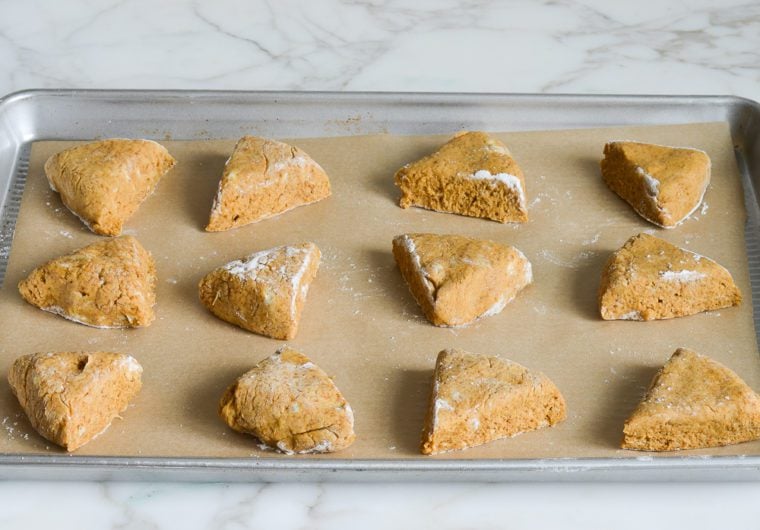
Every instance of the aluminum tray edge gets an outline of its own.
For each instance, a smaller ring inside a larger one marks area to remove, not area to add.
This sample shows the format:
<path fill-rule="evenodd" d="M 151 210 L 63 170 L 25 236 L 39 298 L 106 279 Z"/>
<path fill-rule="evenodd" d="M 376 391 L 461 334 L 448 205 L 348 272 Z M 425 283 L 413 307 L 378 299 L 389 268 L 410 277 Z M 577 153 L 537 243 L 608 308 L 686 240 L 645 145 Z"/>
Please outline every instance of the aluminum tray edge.
<path fill-rule="evenodd" d="M 19 91 L 0 98 L 0 219 L 5 221 L 9 192 L 24 172 L 23 154 L 34 139 L 71 138 L 72 124 L 83 138 L 116 134 L 136 125 L 144 127 L 137 132 L 153 138 L 197 139 L 222 134 L 240 133 L 239 124 L 251 120 L 250 113 L 239 114 L 240 109 L 254 105 L 259 111 L 266 106 L 332 104 L 320 118 L 337 120 L 350 118 L 358 109 L 384 110 L 393 109 L 406 127 L 416 126 L 412 135 L 438 131 L 442 126 L 454 128 L 467 122 L 469 113 L 496 104 L 504 115 L 515 116 L 509 122 L 514 130 L 585 127 L 626 124 L 652 124 L 724 120 L 730 124 L 748 197 L 754 199 L 753 209 L 757 209 L 760 169 L 760 103 L 736 96 L 512 94 L 277 92 L 146 90 L 58 90 L 42 89 Z M 72 455 L 0 455 L 0 479 L 91 480 L 254 481 L 319 480 L 348 481 L 413 480 L 543 481 L 756 480 L 760 477 L 760 457 L 699 457 L 679 456 L 662 458 L 511 460 L 484 461 L 454 460 L 407 461 L 403 460 L 257 460 L 235 459 L 91 457 Z M 76 120 L 77 113 L 101 104 L 124 118 L 129 117 L 131 105 L 158 112 L 158 117 L 167 116 L 169 126 L 161 129 L 133 120 L 125 127 L 117 118 L 104 125 L 101 119 Z M 329 135 L 398 132 L 388 125 L 392 117 L 369 121 L 349 131 L 334 129 L 320 131 Z M 414 123 L 421 114 L 408 113 L 409 105 L 443 105 L 449 113 L 444 121 Z M 200 107 L 212 101 L 217 111 L 230 120 L 226 127 L 211 128 Z M 277 121 L 275 112 L 264 116 L 275 130 L 291 130 L 296 121 Z M 606 119 L 602 124 L 587 109 L 603 107 Z M 187 106 L 192 110 L 178 119 L 171 119 L 178 106 Z M 537 111 L 551 114 L 556 121 L 536 120 Z M 760 233 L 750 222 L 747 229 Z M 760 282 L 753 279 L 753 292 Z"/>

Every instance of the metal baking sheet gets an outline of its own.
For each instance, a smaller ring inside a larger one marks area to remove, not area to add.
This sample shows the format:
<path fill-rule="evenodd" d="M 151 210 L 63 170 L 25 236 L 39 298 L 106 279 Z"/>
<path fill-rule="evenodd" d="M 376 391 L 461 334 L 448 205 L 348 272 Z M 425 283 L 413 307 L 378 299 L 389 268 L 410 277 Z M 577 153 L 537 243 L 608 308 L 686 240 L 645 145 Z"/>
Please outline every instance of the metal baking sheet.
<path fill-rule="evenodd" d="M 26 173 L 30 142 L 47 139 L 69 140 L 111 136 L 138 136 L 164 140 L 233 138 L 247 133 L 278 137 L 331 136 L 380 133 L 407 134 L 433 134 L 463 129 L 512 130 L 541 130 L 622 125 L 650 125 L 723 121 L 730 123 L 739 166 L 742 171 L 748 216 L 747 245 L 754 300 L 758 300 L 758 203 L 755 189 L 760 167 L 757 156 L 758 104 L 733 97 L 591 96 L 293 93 L 88 91 L 29 91 L 8 96 L 0 102 L 0 275 L 4 271 Z M 0 456 L 0 475 L 6 478 L 83 479 L 270 480 L 330 479 L 335 480 L 439 479 L 444 480 L 608 480 L 757 479 L 760 457 L 717 457 L 671 456 L 667 458 L 500 460 L 354 460 L 337 458 L 314 460 L 206 458 L 137 458 L 64 455 L 25 456 L 9 454 Z"/>

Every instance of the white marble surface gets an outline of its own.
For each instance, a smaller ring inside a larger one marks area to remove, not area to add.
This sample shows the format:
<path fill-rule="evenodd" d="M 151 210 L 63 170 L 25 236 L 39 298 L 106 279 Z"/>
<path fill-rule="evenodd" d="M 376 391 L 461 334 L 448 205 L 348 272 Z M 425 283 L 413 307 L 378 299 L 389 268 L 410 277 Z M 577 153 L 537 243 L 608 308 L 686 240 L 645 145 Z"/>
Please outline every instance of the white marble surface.
<path fill-rule="evenodd" d="M 759 98 L 760 2 L 733 0 L 642 0 L 635 2 L 548 0 L 485 1 L 449 0 L 340 2 L 333 0 L 315 0 L 310 2 L 225 0 L 202 2 L 127 0 L 18 1 L 4 0 L 0 2 L 0 93 L 28 87 L 385 90 L 507 92 L 727 93 Z"/>
<path fill-rule="evenodd" d="M 267 2 L 239 0 L 200 1 L 98 0 L 0 0 L 0 94 L 37 87 L 351 90 L 731 94 L 760 99 L 760 3 L 747 1 L 707 1 L 641 0 L 634 2 L 547 0 L 488 1 L 444 0 L 338 2 L 333 0 Z M 760 484 L 353 484 L 275 484 L 267 485 L 4 482 L 0 486 L 0 528 L 245 528 L 249 527 L 310 528 L 434 527 L 439 528 L 642 528 L 704 528 L 757 526 Z"/>
<path fill-rule="evenodd" d="M 361 484 L 268 484 L 264 485 L 172 484 L 0 483 L 1 528 L 53 528 L 57 530 L 178 528 L 185 530 L 207 529 L 211 530 L 251 528 L 302 529 L 379 529 L 464 528 L 482 530 L 565 529 L 569 528 L 631 530 L 655 528 L 702 530 L 724 528 L 756 528 L 760 510 L 756 499 L 760 488 L 737 484 L 673 484 L 665 486 L 616 484 L 612 485 L 525 484 L 513 485 L 474 484 Z"/>

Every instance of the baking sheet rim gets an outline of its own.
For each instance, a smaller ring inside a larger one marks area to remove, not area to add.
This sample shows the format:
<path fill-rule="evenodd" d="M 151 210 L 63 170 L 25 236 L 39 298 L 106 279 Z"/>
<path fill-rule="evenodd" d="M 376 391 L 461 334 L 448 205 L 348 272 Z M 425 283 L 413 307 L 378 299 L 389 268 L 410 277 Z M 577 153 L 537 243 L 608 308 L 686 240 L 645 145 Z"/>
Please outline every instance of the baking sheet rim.
<path fill-rule="evenodd" d="M 28 456 L 5 453 L 0 455 L 0 476 L 5 469 L 38 467 L 42 468 L 79 466 L 80 470 L 104 467 L 117 471 L 121 468 L 139 469 L 147 473 L 174 470 L 181 472 L 192 470 L 225 471 L 241 470 L 295 473 L 319 471 L 383 471 L 395 473 L 437 471 L 466 471 L 471 472 L 462 479 L 476 478 L 472 473 L 498 471 L 569 472 L 631 470 L 657 469 L 664 471 L 676 469 L 708 469 L 713 471 L 732 469 L 754 469 L 755 473 L 760 469 L 760 456 L 671 456 L 664 458 L 626 456 L 618 458 L 568 458 L 481 460 L 465 459 L 443 460 L 358 460 L 352 459 L 292 460 L 186 457 L 117 457 L 58 455 L 38 455 Z M 502 96 L 556 99 L 579 97 L 592 102 L 607 103 L 617 98 L 665 103 L 669 100 L 682 102 L 693 97 L 687 96 L 536 94 L 465 94 L 477 97 Z M 63 90 L 31 90 L 12 93 L 0 98 L 0 114 L 5 106 L 19 99 L 27 99 L 39 94 L 48 95 L 122 93 L 144 96 L 152 95 L 155 91 Z M 455 93 L 365 93 L 302 92 L 254 92 L 259 95 L 298 94 L 319 97 L 401 96 L 427 98 L 459 96 Z M 7 192 L 0 207 L 3 223 L 8 221 L 8 200 L 14 188 L 19 188 L 19 166 L 24 152 L 28 154 L 31 143 L 39 138 L 24 137 L 16 146 L 17 159 L 12 161 L 14 170 L 8 177 Z M 711 103 L 717 108 L 738 104 L 748 106 L 755 112 L 760 111 L 760 104 L 751 100 L 734 96 L 695 96 L 701 100 Z M 231 94 L 251 94 L 251 92 L 234 91 L 158 91 L 162 95 L 183 94 L 214 94 L 221 97 Z M 748 169 L 740 164 L 746 199 L 752 199 L 746 186 L 748 179 L 753 186 Z M 733 133 L 737 129 L 736 116 L 726 112 Z M 6 262 L 7 256 L 0 256 Z"/>

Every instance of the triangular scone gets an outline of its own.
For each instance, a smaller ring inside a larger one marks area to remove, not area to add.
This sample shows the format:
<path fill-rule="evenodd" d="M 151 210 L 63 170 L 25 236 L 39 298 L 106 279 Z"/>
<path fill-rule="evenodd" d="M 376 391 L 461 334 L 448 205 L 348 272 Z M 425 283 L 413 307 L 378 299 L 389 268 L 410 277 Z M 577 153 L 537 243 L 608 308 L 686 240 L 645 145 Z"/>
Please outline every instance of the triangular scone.
<path fill-rule="evenodd" d="M 481 132 L 467 132 L 456 136 L 433 154 L 401 168 L 395 175 L 395 183 L 401 190 L 400 207 L 416 206 L 437 211 L 490 219 L 501 222 L 526 222 L 528 218 L 524 175 L 504 143 Z"/>
<path fill-rule="evenodd" d="M 711 171 L 711 161 L 707 154 L 700 150 L 689 148 L 680 148 L 634 142 L 612 142 L 605 145 L 603 158 L 600 165 L 604 181 L 611 189 L 632 206 L 635 211 L 647 220 L 661 227 L 672 228 L 687 218 L 700 204 L 710 181 Z"/>
<path fill-rule="evenodd" d="M 466 326 L 481 317 L 498 314 L 520 291 L 532 281 L 532 267 L 526 257 L 516 248 L 486 240 L 475 239 L 454 235 L 422 234 L 404 234 L 393 239 L 393 253 L 402 275 L 414 297 L 430 322 L 438 326 Z"/>
<path fill-rule="evenodd" d="M 316 202 L 329 197 L 331 193 L 329 179 L 323 168 L 301 149 L 278 141 L 246 135 L 238 141 L 231 156 L 227 161 L 210 214 L 207 231 L 222 231 L 238 227 L 280 214 L 296 207 Z"/>
<path fill-rule="evenodd" d="M 678 247 L 651 235 L 642 233 L 631 238 L 609 258 L 603 270 L 599 293 L 599 305 L 602 318 L 606 320 L 654 320 L 685 316 L 705 311 L 738 305 L 741 301 L 741 294 L 728 271 L 711 259 Z"/>
<path fill-rule="evenodd" d="M 288 340 L 295 337 L 304 303 L 311 283 L 316 275 L 322 254 L 314 243 L 306 243 L 295 246 L 283 246 L 255 253 L 245 258 L 231 262 L 210 272 L 199 282 L 199 293 L 201 301 L 212 313 L 221 319 L 239 326 L 247 330 L 276 339 Z"/>
<path fill-rule="evenodd" d="M 234 430 L 253 435 L 269 448 L 275 449 L 287 454 L 320 453 L 338 451 L 349 446 L 355 439 L 353 413 L 351 407 L 329 376 L 301 353 L 286 347 L 259 363 L 252 369 L 237 379 L 226 391 L 220 400 L 219 413 L 223 420 Z"/>
<path fill-rule="evenodd" d="M 138 139 L 107 139 L 77 146 L 55 154 L 46 161 L 44 168 L 51 188 L 59 193 L 65 206 L 81 219 L 88 228 L 97 234 L 115 236 L 120 234 L 124 222 L 132 216 L 139 206 L 153 191 L 160 178 L 174 166 L 176 161 L 163 146 L 153 141 Z"/>
<path fill-rule="evenodd" d="M 566 418 L 566 406 L 563 396 L 551 380 L 542 373 L 535 373 L 516 363 L 499 357 L 474 354 L 454 349 L 448 349 L 439 353 L 435 369 L 433 389 L 422 437 L 421 450 L 422 454 L 433 454 L 472 447 L 555 424 Z"/>
<path fill-rule="evenodd" d="M 11 367 L 8 376 L 11 388 L 33 427 L 45 438 L 63 447 L 69 451 L 74 451 L 107 429 L 115 418 L 126 409 L 129 403 L 138 393 L 141 387 L 142 366 L 129 355 L 105 352 L 87 353 L 63 352 L 30 354 L 17 358 Z"/>
<path fill-rule="evenodd" d="M 655 376 L 645 397 L 625 423 L 622 447 L 628 449 L 651 451 L 664 451 L 722 446 L 744 442 L 760 438 L 760 397 L 746 383 L 727 367 L 709 358 L 687 349 L 679 348 Z"/>
<path fill-rule="evenodd" d="M 123 236 L 116 238 L 97 242 L 51 261 L 33 270 L 18 286 L 20 294 L 28 303 L 76 322 L 94 327 L 107 328 L 142 327 L 147 326 L 154 320 L 156 274 L 153 258 L 133 236 Z"/>

